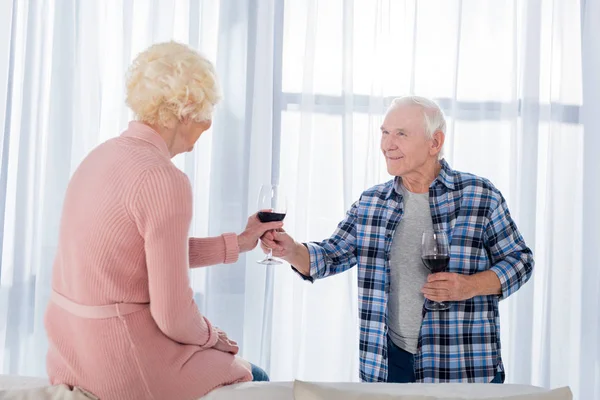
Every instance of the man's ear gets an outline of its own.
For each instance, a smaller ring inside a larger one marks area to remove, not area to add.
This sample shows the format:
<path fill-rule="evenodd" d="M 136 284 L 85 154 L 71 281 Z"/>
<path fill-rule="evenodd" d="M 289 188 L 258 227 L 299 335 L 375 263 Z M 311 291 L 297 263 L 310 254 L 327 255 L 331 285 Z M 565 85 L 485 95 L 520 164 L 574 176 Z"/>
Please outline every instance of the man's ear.
<path fill-rule="evenodd" d="M 439 131 L 434 132 L 433 137 L 431 141 L 431 146 L 430 151 L 432 155 L 435 154 L 439 154 L 441 151 L 443 147 L 445 140 L 445 134 L 441 131 L 437 130 Z"/>

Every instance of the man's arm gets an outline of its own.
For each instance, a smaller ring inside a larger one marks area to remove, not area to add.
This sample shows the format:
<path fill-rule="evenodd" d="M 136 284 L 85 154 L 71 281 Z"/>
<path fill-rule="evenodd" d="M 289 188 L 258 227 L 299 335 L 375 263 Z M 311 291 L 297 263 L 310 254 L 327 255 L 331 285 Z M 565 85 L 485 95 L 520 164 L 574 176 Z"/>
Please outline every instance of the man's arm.
<path fill-rule="evenodd" d="M 284 232 L 278 232 L 273 235 L 268 233 L 262 238 L 262 247 L 267 252 L 269 248 L 273 250 L 273 255 L 283 259 L 291 264 L 293 269 L 300 274 L 302 278 L 311 281 L 343 272 L 356 265 L 356 229 L 358 201 L 347 212 L 345 219 L 339 223 L 335 231 L 331 237 L 321 242 L 298 243 Z"/>
<path fill-rule="evenodd" d="M 469 299 L 476 296 L 493 295 L 498 295 L 503 299 L 515 292 L 530 278 L 533 270 L 534 262 L 532 253 L 525 243 L 510 215 L 505 200 L 501 197 L 498 205 L 492 213 L 484 232 L 484 244 L 488 252 L 492 266 L 489 270 L 470 275 L 465 275 L 453 273 L 439 273 L 430 275 L 422 290 L 426 298 L 435 301 L 457 301 Z"/>
<path fill-rule="evenodd" d="M 501 298 L 506 298 L 518 290 L 524 284 L 528 281 L 532 274 L 534 265 L 534 261 L 532 252 L 526 245 L 511 216 L 505 201 L 501 195 L 499 204 L 493 212 L 486 227 L 484 234 L 484 244 L 489 253 L 492 266 L 490 269 L 497 277 L 500 283 L 501 293 Z"/>

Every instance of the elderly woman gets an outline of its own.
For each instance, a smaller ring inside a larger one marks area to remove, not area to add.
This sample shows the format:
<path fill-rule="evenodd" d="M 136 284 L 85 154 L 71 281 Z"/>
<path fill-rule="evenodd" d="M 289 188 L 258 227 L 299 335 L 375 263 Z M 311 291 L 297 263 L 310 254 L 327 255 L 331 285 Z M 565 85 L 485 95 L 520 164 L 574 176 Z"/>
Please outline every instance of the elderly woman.
<path fill-rule="evenodd" d="M 192 216 L 192 192 L 189 180 L 171 161 L 172 156 L 192 150 L 200 135 L 210 127 L 213 108 L 219 99 L 214 70 L 210 62 L 187 46 L 171 42 L 155 45 L 139 55 L 131 66 L 127 84 L 127 102 L 137 117 L 122 135 L 100 145 L 87 156 L 72 177 L 65 198 L 57 255 L 54 263 L 51 300 L 45 316 L 45 324 L 49 339 L 47 369 L 52 383 L 81 387 L 102 399 L 196 399 L 221 386 L 251 380 L 268 380 L 264 371 L 237 357 L 238 346 L 200 314 L 194 299 L 188 276 L 189 268 L 235 262 L 240 252 L 252 250 L 266 230 L 281 228 L 280 222 L 262 224 L 255 215 L 250 217 L 244 231 L 239 235 L 228 233 L 213 238 L 187 238 Z"/>

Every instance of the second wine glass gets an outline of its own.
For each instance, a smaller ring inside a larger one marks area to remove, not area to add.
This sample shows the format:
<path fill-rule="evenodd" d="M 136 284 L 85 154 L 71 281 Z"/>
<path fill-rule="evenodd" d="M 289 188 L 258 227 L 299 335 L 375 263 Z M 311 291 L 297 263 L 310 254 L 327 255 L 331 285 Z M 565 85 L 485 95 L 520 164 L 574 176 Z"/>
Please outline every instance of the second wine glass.
<path fill-rule="evenodd" d="M 278 185 L 274 185 L 263 185 L 260 191 L 258 201 L 258 217 L 260 221 L 264 223 L 268 222 L 283 221 L 287 212 L 287 200 L 283 189 Z M 272 257 L 272 249 L 269 249 L 269 253 L 264 259 L 257 261 L 259 264 L 268 265 L 278 265 L 283 263 L 279 260 Z"/>
<path fill-rule="evenodd" d="M 446 270 L 450 260 L 449 251 L 449 245 L 448 238 L 445 232 L 433 231 L 424 231 L 422 238 L 422 261 L 426 268 L 432 273 L 442 272 Z M 425 303 L 425 309 L 432 311 L 440 311 L 449 309 L 450 305 L 446 302 L 435 302 L 427 299 Z"/>

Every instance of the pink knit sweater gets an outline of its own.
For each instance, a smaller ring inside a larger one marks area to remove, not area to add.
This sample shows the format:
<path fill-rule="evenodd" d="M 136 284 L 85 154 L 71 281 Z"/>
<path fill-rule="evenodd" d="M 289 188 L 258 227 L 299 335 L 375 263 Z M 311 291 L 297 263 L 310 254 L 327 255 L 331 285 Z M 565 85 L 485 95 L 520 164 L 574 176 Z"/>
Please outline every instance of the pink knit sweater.
<path fill-rule="evenodd" d="M 83 387 L 102 399 L 197 399 L 219 386 L 251 380 L 249 364 L 236 356 L 213 349 L 217 339 L 215 328 L 197 309 L 188 277 L 189 268 L 237 261 L 239 251 L 236 235 L 232 234 L 202 239 L 188 238 L 192 212 L 192 191 L 187 177 L 172 164 L 166 144 L 158 134 L 144 124 L 133 121 L 122 135 L 99 146 L 84 160 L 72 177 L 65 198 L 57 253 L 53 271 L 52 287 L 56 295 L 82 309 L 110 308 L 138 303 L 137 311 L 124 315 L 88 318 L 51 300 L 45 315 L 45 324 L 49 339 L 47 367 L 51 382 Z"/>

